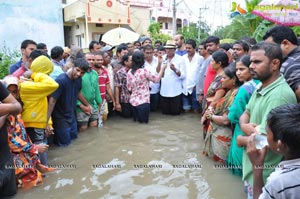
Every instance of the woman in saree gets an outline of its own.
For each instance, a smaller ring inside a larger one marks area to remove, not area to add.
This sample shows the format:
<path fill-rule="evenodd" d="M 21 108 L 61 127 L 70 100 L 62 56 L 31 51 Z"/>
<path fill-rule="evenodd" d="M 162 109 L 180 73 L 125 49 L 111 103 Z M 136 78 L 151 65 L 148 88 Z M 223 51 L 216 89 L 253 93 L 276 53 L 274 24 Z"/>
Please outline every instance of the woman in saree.
<path fill-rule="evenodd" d="M 16 180 L 18 187 L 31 188 L 29 187 L 36 186 L 42 182 L 42 173 L 52 171 L 54 170 L 43 165 L 42 165 L 39 158 L 38 153 L 44 152 L 48 150 L 48 145 L 42 144 L 37 145 L 32 143 L 29 137 L 26 132 L 23 120 L 22 119 L 21 114 L 16 115 L 18 116 L 10 115 L 7 118 L 8 126 L 7 124 L 8 137 L 8 141 L 11 152 L 13 155 Z M 8 76 L 3 79 L 4 84 L 12 95 L 19 101 L 18 79 L 16 77 Z"/>
<path fill-rule="evenodd" d="M 224 68 L 228 66 L 229 63 L 227 54 L 223 51 L 220 50 L 213 53 L 211 61 L 212 69 L 217 71 L 217 73 L 214 79 L 210 85 L 207 92 L 206 96 L 204 97 L 203 104 L 203 111 L 202 116 L 201 123 L 203 126 L 203 134 L 204 140 L 206 135 L 209 122 L 205 116 L 208 111 L 214 110 L 218 101 L 225 95 L 226 91 L 226 89 L 222 88 L 221 85 L 221 80 L 223 73 Z"/>
<path fill-rule="evenodd" d="M 230 66 L 225 68 L 222 77 L 221 81 L 221 85 L 222 89 L 227 90 L 227 94 L 218 101 L 214 110 L 207 111 L 204 116 L 208 121 L 209 119 L 209 124 L 207 134 L 205 138 L 204 149 L 203 153 L 211 158 L 215 161 L 224 164 L 227 160 L 228 153 L 231 142 L 232 134 L 232 130 L 230 122 L 229 123 L 227 115 L 228 113 L 228 109 L 231 105 L 240 85 L 243 83 L 239 81 L 236 75 L 235 65 L 233 62 Z"/>
<path fill-rule="evenodd" d="M 230 148 L 228 155 L 227 163 L 228 167 L 234 175 L 242 176 L 242 157 L 244 148 L 237 145 L 236 138 L 240 135 L 244 135 L 240 127 L 239 123 L 239 119 L 245 109 L 246 105 L 255 89 L 256 84 L 260 81 L 256 80 L 253 80 L 250 72 L 249 67 L 251 63 L 249 55 L 243 55 L 236 63 L 236 74 L 240 81 L 244 83 L 239 89 L 230 108 L 229 109 L 228 118 L 235 128 L 234 127 L 234 131 Z"/>

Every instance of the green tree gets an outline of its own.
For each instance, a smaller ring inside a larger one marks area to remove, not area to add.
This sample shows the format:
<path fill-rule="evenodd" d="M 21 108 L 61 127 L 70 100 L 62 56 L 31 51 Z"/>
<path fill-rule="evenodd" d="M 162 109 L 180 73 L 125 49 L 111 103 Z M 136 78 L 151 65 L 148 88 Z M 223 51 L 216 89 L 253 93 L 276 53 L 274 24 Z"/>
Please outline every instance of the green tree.
<path fill-rule="evenodd" d="M 3 45 L 1 49 L 0 50 L 0 79 L 2 79 L 9 74 L 9 66 L 17 61 L 21 57 L 20 53 L 16 50 L 12 50 L 9 48 L 7 46 L 5 42 L 3 42 Z"/>
<path fill-rule="evenodd" d="M 183 28 L 179 28 L 178 33 L 183 35 L 185 39 L 194 39 L 196 41 L 201 42 L 197 40 L 199 39 L 198 38 L 199 28 L 196 23 L 192 23 L 188 26 L 184 26 Z M 205 22 L 201 22 L 200 35 L 200 40 L 204 40 L 209 36 L 208 33 L 209 31 L 210 33 L 210 29 L 209 27 Z"/>
<path fill-rule="evenodd" d="M 161 26 L 162 25 L 158 22 L 155 22 L 151 24 L 150 25 L 148 28 L 148 32 L 150 33 L 150 37 L 155 41 L 158 40 L 162 41 L 164 44 L 167 40 L 171 40 L 173 38 L 170 35 L 164 34 L 160 32 Z"/>
<path fill-rule="evenodd" d="M 223 39 L 228 38 L 234 39 L 237 40 L 239 39 L 243 36 L 250 36 L 252 35 L 251 32 L 249 28 L 250 24 L 248 19 L 241 15 L 234 17 L 230 25 L 228 25 L 222 28 L 222 27 L 218 29 L 215 31 L 215 35 Z"/>
<path fill-rule="evenodd" d="M 293 30 L 297 36 L 298 38 L 300 35 L 300 26 L 295 26 L 291 28 L 293 29 Z"/>
<path fill-rule="evenodd" d="M 221 38 L 226 38 L 239 39 L 243 36 L 248 36 L 252 37 L 256 39 L 256 41 L 261 41 L 266 31 L 276 24 L 273 24 L 275 23 L 265 20 L 264 20 L 260 17 L 251 13 L 254 9 L 261 1 L 262 0 L 245 0 L 247 8 L 248 13 L 244 15 L 240 15 L 233 18 L 231 24 L 227 26 L 223 27 L 219 27 L 214 33 L 215 35 L 220 37 Z M 300 27 L 298 26 L 293 26 L 295 27 L 291 27 L 295 33 L 295 34 L 299 36 L 300 34 Z"/>
<path fill-rule="evenodd" d="M 245 0 L 247 9 L 247 14 L 241 15 L 239 15 L 233 18 L 231 24 L 220 28 L 215 31 L 215 34 L 220 37 L 224 39 L 225 38 L 231 38 L 237 40 L 244 36 L 254 37 L 257 41 L 261 41 L 263 36 L 267 30 L 268 29 L 272 26 L 273 26 L 273 23 L 268 21 L 264 20 L 258 16 L 251 13 L 255 7 L 262 0 Z"/>

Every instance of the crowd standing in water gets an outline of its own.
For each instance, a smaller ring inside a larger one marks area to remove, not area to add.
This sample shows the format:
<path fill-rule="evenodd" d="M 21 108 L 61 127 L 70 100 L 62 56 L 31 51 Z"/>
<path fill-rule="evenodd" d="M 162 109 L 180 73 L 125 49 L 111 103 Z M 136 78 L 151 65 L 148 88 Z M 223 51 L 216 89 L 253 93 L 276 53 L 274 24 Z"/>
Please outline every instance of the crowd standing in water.
<path fill-rule="evenodd" d="M 297 198 L 300 194 L 300 107 L 297 103 L 300 99 L 300 52 L 296 35 L 289 27 L 275 26 L 268 30 L 260 43 L 251 38 L 244 37 L 232 44 L 220 44 L 220 38 L 211 36 L 197 46 L 193 39 L 184 39 L 182 35 L 178 35 L 164 44 L 156 40 L 153 47 L 150 38 L 113 47 L 93 40 L 89 46 L 89 52 L 85 53 L 78 47 L 53 47 L 48 55 L 47 44 L 25 39 L 21 45 L 22 58 L 9 68 L 10 75 L 4 78 L 0 84 L 0 128 L 0 198 L 14 195 L 17 191 L 17 187 L 29 188 L 43 182 L 42 173 L 54 171 L 48 166 L 47 157 L 48 145 L 67 146 L 77 137 L 78 133 L 100 125 L 108 119 L 113 119 L 113 115 L 119 115 L 139 123 L 149 123 L 149 114 L 153 111 L 161 110 L 162 114 L 177 115 L 187 112 L 198 114 L 202 125 L 204 144 L 202 154 L 225 166 L 235 175 L 241 176 L 247 198 Z M 258 148 L 257 137 L 263 137 L 268 146 Z M 112 54 L 115 47 L 116 55 Z"/>

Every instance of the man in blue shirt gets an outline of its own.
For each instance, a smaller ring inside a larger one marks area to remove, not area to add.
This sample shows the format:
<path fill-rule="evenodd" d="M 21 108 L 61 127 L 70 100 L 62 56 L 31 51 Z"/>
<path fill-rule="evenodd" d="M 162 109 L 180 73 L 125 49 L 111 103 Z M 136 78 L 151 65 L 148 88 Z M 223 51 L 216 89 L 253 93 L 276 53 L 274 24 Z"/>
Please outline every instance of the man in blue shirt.
<path fill-rule="evenodd" d="M 187 52 L 185 48 L 184 38 L 183 35 L 177 34 L 179 35 L 175 35 L 174 37 L 174 41 L 177 47 L 177 49 L 175 53 L 178 55 L 182 56 L 186 54 L 187 54 Z"/>
<path fill-rule="evenodd" d="M 37 47 L 37 43 L 32 40 L 24 40 L 21 45 L 21 50 L 22 56 L 21 60 L 10 66 L 9 69 L 10 74 L 14 73 L 15 71 L 21 67 L 21 65 L 28 61 L 29 56 L 33 50 L 35 50 Z"/>
<path fill-rule="evenodd" d="M 59 88 L 54 92 L 50 95 L 49 99 L 48 112 L 48 121 L 51 115 L 54 129 L 54 142 L 59 146 L 66 146 L 70 144 L 72 139 L 77 139 L 77 125 L 75 113 L 76 102 L 79 92 L 81 89 L 82 80 L 81 78 L 84 74 L 89 68 L 88 62 L 83 58 L 77 58 L 74 62 L 74 66 L 65 73 L 60 74 L 55 81 L 59 84 Z"/>

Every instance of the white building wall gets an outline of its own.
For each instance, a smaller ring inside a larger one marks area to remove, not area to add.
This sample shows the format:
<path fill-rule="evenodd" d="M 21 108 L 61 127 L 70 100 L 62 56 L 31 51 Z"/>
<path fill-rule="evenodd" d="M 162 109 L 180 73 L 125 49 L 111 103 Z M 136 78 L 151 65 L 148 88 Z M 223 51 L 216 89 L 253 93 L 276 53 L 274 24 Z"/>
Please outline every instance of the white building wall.
<path fill-rule="evenodd" d="M 64 35 L 63 26 L 62 7 L 61 0 L 16 0 L 10 0 L 8 1 L 2 1 L 0 8 L 1 23 L 0 28 L 0 50 L 4 44 L 11 49 L 20 49 L 21 44 L 23 40 L 28 39 L 32 39 L 38 43 L 42 42 L 47 44 L 49 50 L 56 45 L 63 46 L 64 44 Z"/>

